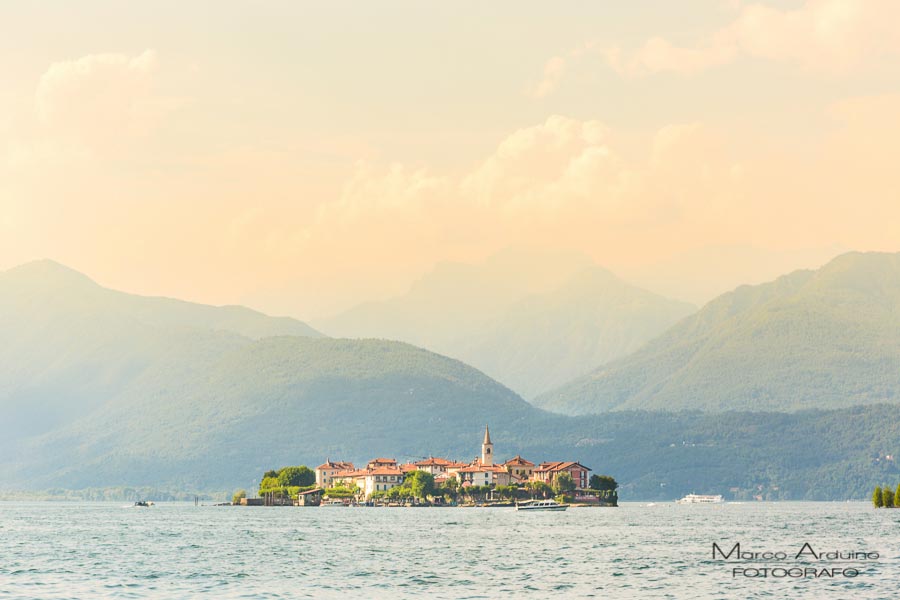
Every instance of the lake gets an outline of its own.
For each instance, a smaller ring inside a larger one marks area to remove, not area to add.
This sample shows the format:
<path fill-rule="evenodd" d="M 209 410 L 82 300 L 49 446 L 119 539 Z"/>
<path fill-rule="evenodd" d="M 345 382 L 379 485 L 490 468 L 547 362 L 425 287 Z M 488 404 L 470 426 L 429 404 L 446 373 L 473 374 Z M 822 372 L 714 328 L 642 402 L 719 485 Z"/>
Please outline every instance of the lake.
<path fill-rule="evenodd" d="M 680 506 L 673 503 L 624 503 L 620 508 L 573 508 L 561 513 L 523 513 L 507 508 L 314 508 L 218 507 L 171 503 L 141 509 L 113 503 L 50 503 L 0 502 L 0 598 L 422 598 L 543 598 L 562 595 L 572 598 L 890 598 L 900 587 L 900 510 L 874 510 L 869 503 L 736 503 Z M 736 561 L 735 542 L 744 554 L 771 552 L 769 557 Z M 729 557 L 713 556 L 713 542 Z M 825 552 L 843 552 L 841 558 L 827 560 Z M 838 574 L 824 577 L 822 569 Z"/>

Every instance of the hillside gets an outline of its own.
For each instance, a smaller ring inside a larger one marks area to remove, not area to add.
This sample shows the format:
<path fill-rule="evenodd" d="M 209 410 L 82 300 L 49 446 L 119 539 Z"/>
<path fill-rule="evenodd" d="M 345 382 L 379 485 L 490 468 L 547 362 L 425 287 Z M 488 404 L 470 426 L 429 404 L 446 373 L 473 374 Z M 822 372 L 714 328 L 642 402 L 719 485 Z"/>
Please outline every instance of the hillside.
<path fill-rule="evenodd" d="M 402 343 L 370 340 L 364 341 L 277 337 L 230 344 L 217 351 L 220 340 L 193 337 L 177 343 L 171 358 L 160 361 L 87 416 L 24 444 L 16 454 L 17 467 L 0 474 L 0 481 L 16 480 L 24 472 L 42 475 L 28 478 L 33 485 L 82 487 L 108 482 L 135 486 L 147 481 L 199 486 L 205 489 L 253 478 L 269 464 L 317 463 L 327 456 L 362 457 L 383 451 L 418 457 L 425 451 L 475 455 L 479 431 L 486 422 L 496 423 L 499 431 L 508 431 L 534 410 L 509 390 L 463 364 Z"/>
<path fill-rule="evenodd" d="M 599 364 L 626 355 L 696 309 L 692 305 L 670 300 L 630 285 L 580 255 L 544 256 L 508 251 L 477 265 L 443 264 L 415 284 L 406 295 L 383 302 L 366 304 L 315 325 L 324 332 L 339 337 L 376 337 L 405 341 L 465 361 L 529 399 L 573 379 Z"/>
<path fill-rule="evenodd" d="M 103 288 L 84 275 L 52 261 L 37 261 L 0 273 L 0 380 L 0 408 L 5 416 L 0 422 L 0 438 L 10 440 L 47 431 L 90 412 L 106 399 L 115 395 L 144 371 L 173 352 L 174 339 L 208 336 L 216 339 L 216 348 L 227 348 L 245 338 L 256 339 L 273 335 L 322 336 L 306 324 L 292 319 L 270 317 L 243 307 L 213 307 L 164 298 L 141 297 Z"/>
<path fill-rule="evenodd" d="M 799 271 L 759 286 L 743 286 L 716 299 L 633 354 L 603 366 L 593 372 L 535 400 L 536 406 L 571 415 L 617 410 L 749 410 L 790 411 L 808 408 L 839 408 L 869 403 L 896 402 L 900 399 L 900 254 L 851 253 L 840 256 L 817 271 Z"/>

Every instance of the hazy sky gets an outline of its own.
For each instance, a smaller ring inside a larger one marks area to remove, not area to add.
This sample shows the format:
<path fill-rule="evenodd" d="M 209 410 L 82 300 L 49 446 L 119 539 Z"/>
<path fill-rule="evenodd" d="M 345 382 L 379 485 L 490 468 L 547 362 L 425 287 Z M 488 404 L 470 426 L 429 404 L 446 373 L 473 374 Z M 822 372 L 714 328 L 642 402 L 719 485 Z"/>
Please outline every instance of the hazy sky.
<path fill-rule="evenodd" d="M 543 2 L 278 2 L 126 2 L 108 1 L 0 3 L 0 270 L 36 258 L 55 258 L 116 289 L 217 303 L 246 303 L 264 310 L 310 318 L 397 292 L 439 260 L 480 260 L 501 248 L 520 245 L 580 251 L 629 279 L 696 302 L 743 281 L 757 281 L 797 267 L 815 266 L 844 249 L 900 251 L 900 3 L 895 0 Z"/>

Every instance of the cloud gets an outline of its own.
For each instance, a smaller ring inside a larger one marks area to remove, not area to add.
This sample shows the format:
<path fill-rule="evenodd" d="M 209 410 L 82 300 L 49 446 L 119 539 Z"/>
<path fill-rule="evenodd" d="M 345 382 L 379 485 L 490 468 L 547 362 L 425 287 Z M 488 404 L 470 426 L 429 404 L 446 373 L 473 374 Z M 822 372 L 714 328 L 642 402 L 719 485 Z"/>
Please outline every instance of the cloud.
<path fill-rule="evenodd" d="M 315 222 L 298 238 L 307 251 L 345 257 L 348 263 L 359 259 L 358 249 L 348 253 L 345 240 L 371 247 L 366 259 L 424 267 L 443 254 L 485 252 L 504 246 L 526 243 L 549 247 L 568 246 L 615 253 L 658 244 L 659 230 L 668 228 L 676 240 L 690 241 L 698 212 L 708 211 L 711 215 L 726 212 L 741 179 L 741 166 L 727 157 L 715 134 L 700 124 L 673 125 L 661 129 L 644 141 L 642 153 L 632 157 L 618 134 L 601 122 L 553 115 L 544 122 L 512 132 L 472 169 L 454 176 L 439 175 L 425 167 L 414 169 L 395 164 L 383 168 L 361 163 L 340 197 L 321 206 Z"/>
<path fill-rule="evenodd" d="M 547 61 L 544 67 L 542 80 L 531 90 L 530 94 L 532 97 L 540 99 L 548 96 L 555 92 L 562 80 L 566 70 L 566 59 L 556 56 Z"/>
<path fill-rule="evenodd" d="M 662 37 L 651 38 L 629 57 L 619 46 L 606 50 L 606 60 L 612 68 L 623 75 L 634 76 L 663 72 L 689 74 L 731 63 L 741 57 L 790 62 L 808 70 L 826 73 L 844 73 L 872 59 L 900 54 L 900 4 L 894 0 L 807 0 L 796 9 L 782 10 L 758 3 L 742 6 L 733 21 L 694 46 L 679 46 Z"/>
<path fill-rule="evenodd" d="M 155 75 L 159 67 L 157 55 L 153 49 L 134 56 L 113 53 L 88 55 L 77 59 L 53 63 L 41 77 L 35 95 L 35 111 L 43 134 L 93 149 L 113 145 L 122 138 L 147 135 L 171 107 L 171 102 L 154 94 Z"/>

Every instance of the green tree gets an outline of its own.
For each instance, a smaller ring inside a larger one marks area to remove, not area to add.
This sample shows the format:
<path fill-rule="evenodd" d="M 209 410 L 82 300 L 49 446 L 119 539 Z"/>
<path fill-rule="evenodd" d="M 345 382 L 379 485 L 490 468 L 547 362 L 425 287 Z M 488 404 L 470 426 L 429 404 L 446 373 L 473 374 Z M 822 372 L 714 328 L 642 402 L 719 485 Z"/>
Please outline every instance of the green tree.
<path fill-rule="evenodd" d="M 531 481 L 526 484 L 527 489 L 532 493 L 532 497 L 548 498 L 552 492 L 552 488 L 544 482 L 536 481 Z"/>
<path fill-rule="evenodd" d="M 434 482 L 434 476 L 426 471 L 417 470 L 409 473 L 406 477 L 402 487 L 408 489 L 408 493 L 415 498 L 424 499 L 434 494 L 435 489 Z"/>
<path fill-rule="evenodd" d="M 896 507 L 900 508 L 900 484 L 897 485 L 896 491 L 894 495 L 894 507 Z"/>
<path fill-rule="evenodd" d="M 884 507 L 882 489 L 880 486 L 876 486 L 873 495 L 873 505 L 877 508 Z"/>
<path fill-rule="evenodd" d="M 298 486 L 302 487 L 314 484 L 316 479 L 314 471 L 305 466 L 289 466 L 281 469 L 278 473 L 278 479 L 281 485 L 286 486 Z"/>
<path fill-rule="evenodd" d="M 279 490 L 282 486 L 277 477 L 265 477 L 261 480 L 259 490 L 261 494 L 268 492 Z"/>
<path fill-rule="evenodd" d="M 278 476 L 278 472 L 274 470 L 269 470 L 264 473 L 263 478 L 277 478 Z"/>
<path fill-rule="evenodd" d="M 590 477 L 589 484 L 591 489 L 602 491 L 615 491 L 619 484 L 612 476 L 595 474 Z"/>
<path fill-rule="evenodd" d="M 563 471 L 554 478 L 553 485 L 553 490 L 559 494 L 563 494 L 575 490 L 576 486 L 573 478 L 569 472 Z"/>
<path fill-rule="evenodd" d="M 894 494 L 892 489 L 887 487 L 882 490 L 883 507 L 888 508 L 894 508 Z"/>
<path fill-rule="evenodd" d="M 241 489 L 236 491 L 233 495 L 232 500 L 232 504 L 236 505 L 240 503 L 241 499 L 246 498 L 247 494 L 245 490 Z"/>

